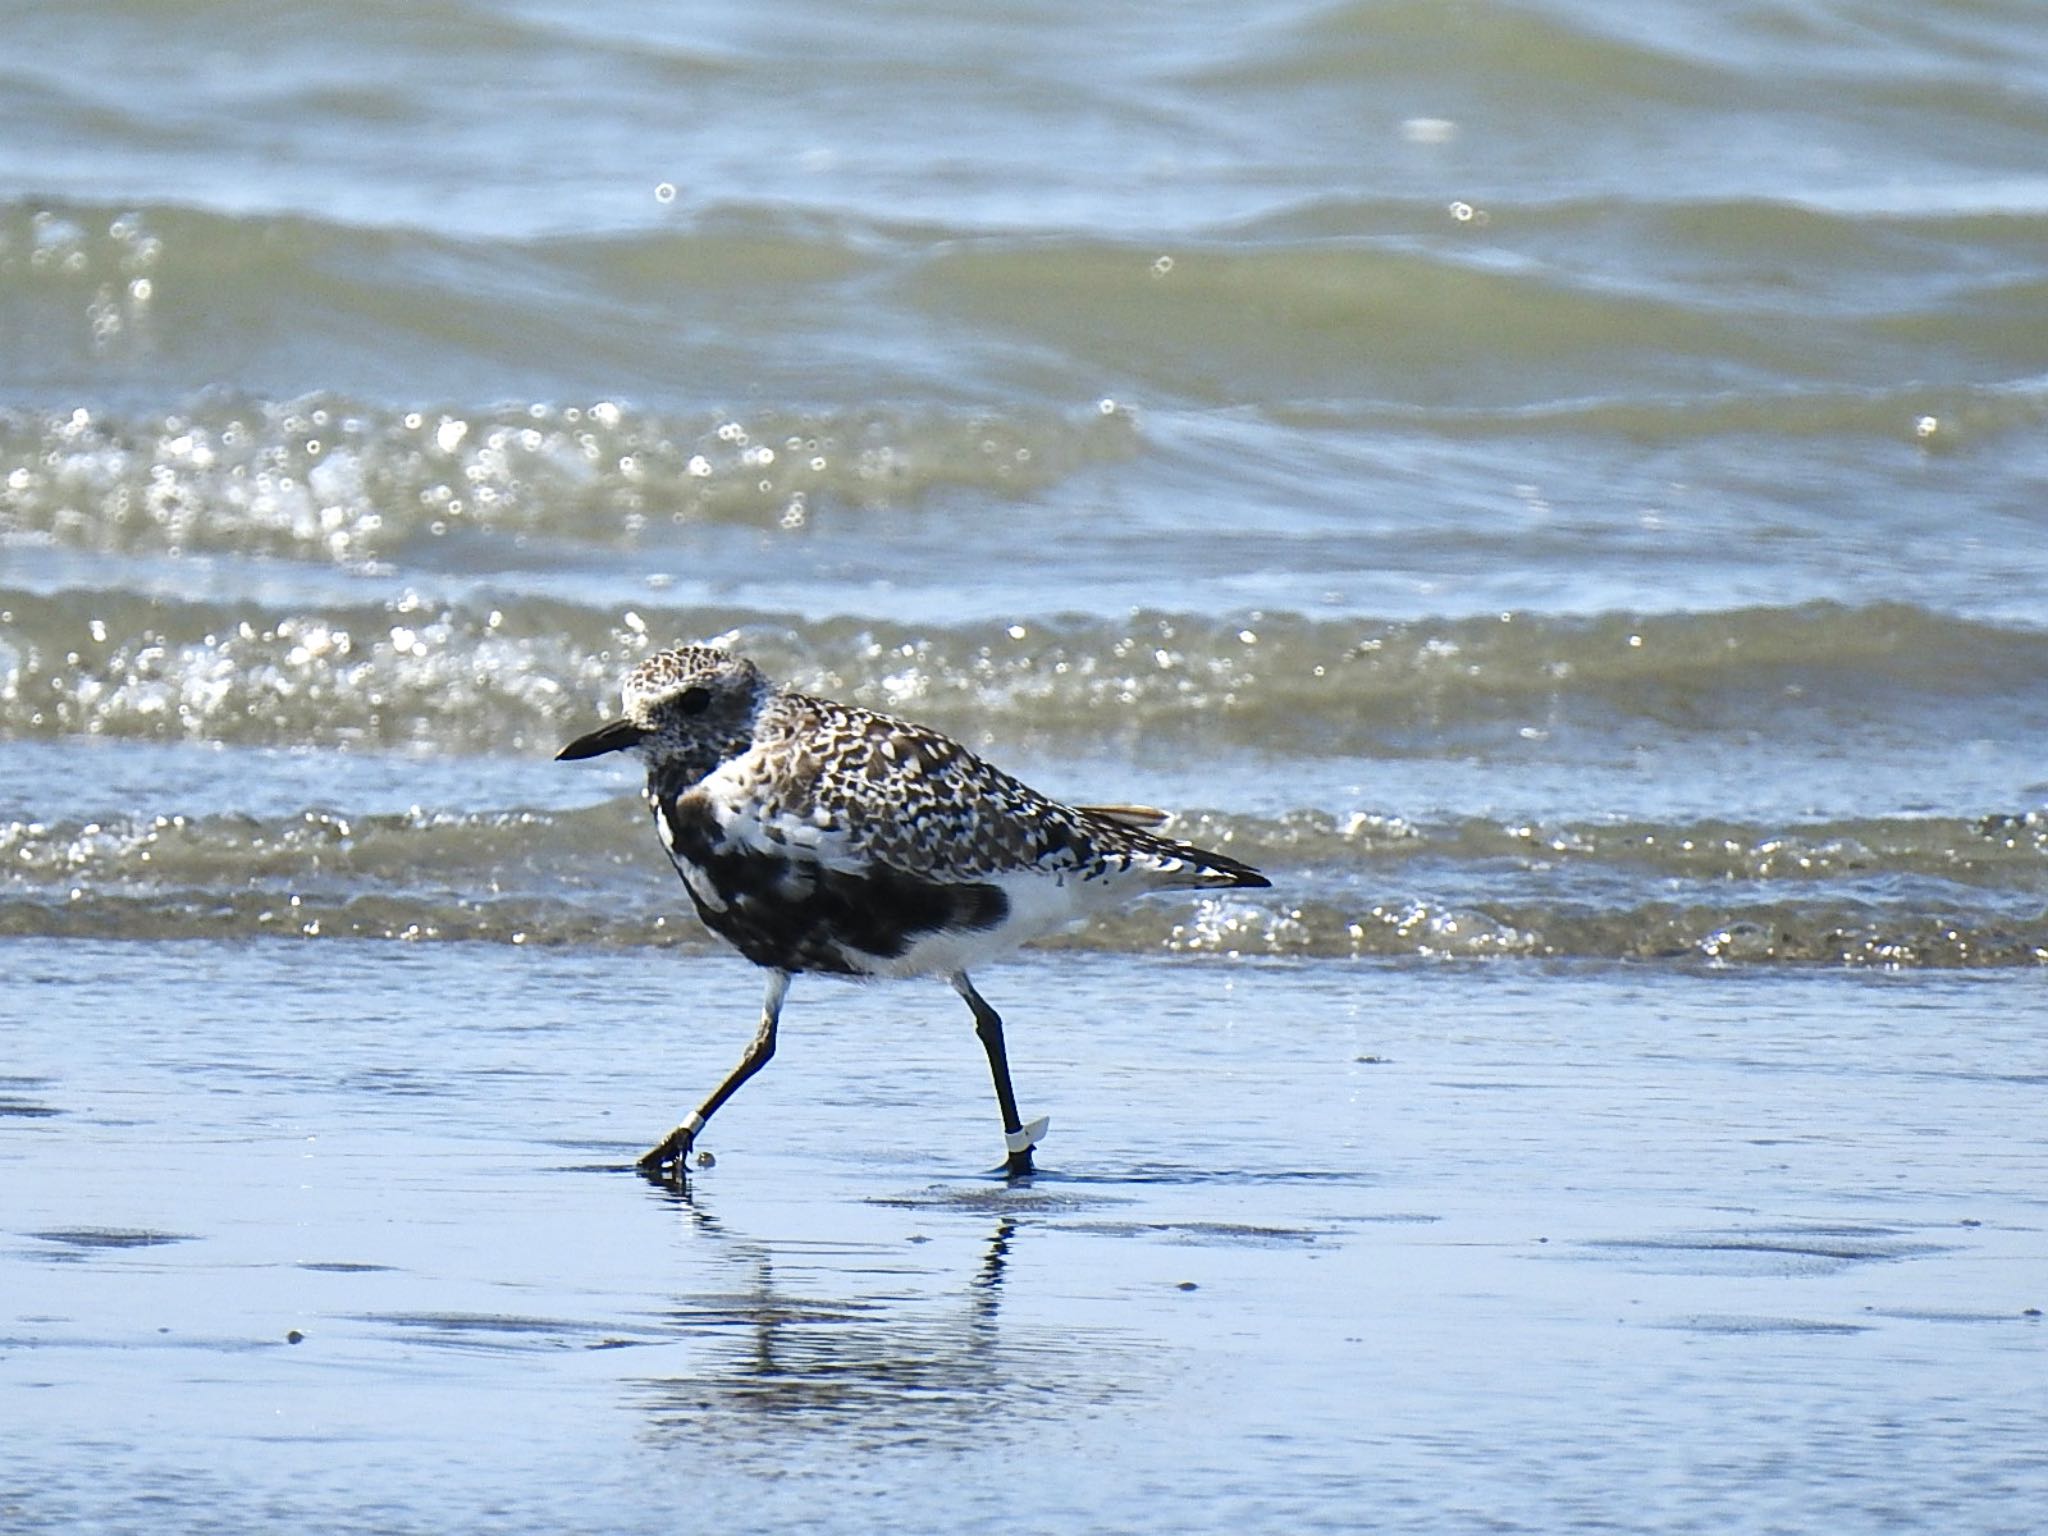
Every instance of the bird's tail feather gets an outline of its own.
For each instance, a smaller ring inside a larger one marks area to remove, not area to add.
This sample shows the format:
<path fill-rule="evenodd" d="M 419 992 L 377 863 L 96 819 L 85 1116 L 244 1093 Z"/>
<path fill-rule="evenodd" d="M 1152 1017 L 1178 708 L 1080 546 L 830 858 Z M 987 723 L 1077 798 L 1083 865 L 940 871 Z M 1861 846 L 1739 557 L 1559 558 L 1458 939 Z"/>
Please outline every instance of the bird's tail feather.
<path fill-rule="evenodd" d="M 1149 862 L 1162 889 L 1270 888 L 1271 881 L 1257 870 L 1234 858 L 1159 835 L 1150 829 L 1167 821 L 1167 813 L 1150 807 L 1130 805 L 1080 807 L 1084 815 L 1110 828 L 1114 844 L 1126 848 Z"/>
<path fill-rule="evenodd" d="M 1075 808 L 1090 817 L 1112 822 L 1124 827 L 1145 830 L 1154 829 L 1168 821 L 1168 813 L 1153 807 L 1134 804 L 1080 806 Z"/>
<path fill-rule="evenodd" d="M 1224 855 L 1183 844 L 1174 844 L 1178 857 L 1194 866 L 1190 884 L 1200 888 L 1268 888 L 1273 883 L 1255 868 Z"/>

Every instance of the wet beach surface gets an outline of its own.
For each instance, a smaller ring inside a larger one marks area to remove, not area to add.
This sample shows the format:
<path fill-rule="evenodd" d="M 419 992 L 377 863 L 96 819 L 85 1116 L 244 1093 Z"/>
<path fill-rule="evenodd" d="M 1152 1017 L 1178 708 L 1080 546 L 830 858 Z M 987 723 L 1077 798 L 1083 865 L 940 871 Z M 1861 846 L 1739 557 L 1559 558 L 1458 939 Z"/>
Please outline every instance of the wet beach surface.
<path fill-rule="evenodd" d="M 1027 1111 L 1054 1116 L 1041 1176 L 1015 1188 L 980 1172 L 1000 1152 L 990 1094 L 964 1009 L 940 986 L 798 986 L 777 1061 L 719 1117 L 687 1197 L 626 1167 L 737 1054 L 758 999 L 744 964 L 683 953 L 272 941 L 146 945 L 10 940 L 5 964 L 34 987 L 0 1090 L 0 1364 L 10 1443 L 0 1502 L 9 1529 L 527 1530 L 1081 1528 L 1104 1529 L 2016 1529 L 2047 1494 L 2048 1136 L 2036 1111 L 2048 1072 L 2029 973 L 1842 974 L 1364 962 L 1343 965 L 1043 955 L 990 971 Z"/>

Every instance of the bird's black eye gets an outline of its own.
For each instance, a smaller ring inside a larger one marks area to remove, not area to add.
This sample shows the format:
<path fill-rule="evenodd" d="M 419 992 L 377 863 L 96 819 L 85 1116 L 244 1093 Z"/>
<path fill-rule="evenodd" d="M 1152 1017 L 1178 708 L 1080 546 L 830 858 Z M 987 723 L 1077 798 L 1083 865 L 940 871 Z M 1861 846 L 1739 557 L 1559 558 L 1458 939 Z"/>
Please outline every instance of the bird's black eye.
<path fill-rule="evenodd" d="M 681 713 L 688 715 L 701 714 L 709 705 L 711 698 L 710 690 L 700 686 L 692 686 L 681 693 L 677 699 L 677 706 Z"/>

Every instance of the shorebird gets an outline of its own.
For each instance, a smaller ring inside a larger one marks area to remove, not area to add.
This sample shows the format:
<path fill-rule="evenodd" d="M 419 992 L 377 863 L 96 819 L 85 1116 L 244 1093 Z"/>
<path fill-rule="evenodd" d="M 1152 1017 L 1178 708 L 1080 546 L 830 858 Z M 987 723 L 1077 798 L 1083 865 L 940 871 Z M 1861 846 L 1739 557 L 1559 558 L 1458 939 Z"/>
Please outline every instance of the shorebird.
<path fill-rule="evenodd" d="M 1013 1091 L 1000 1017 L 969 980 L 970 968 L 1111 905 L 1153 891 L 1269 886 L 1269 880 L 1242 862 L 1156 834 L 1165 814 L 1136 806 L 1071 807 L 1043 796 L 933 729 L 777 686 L 747 658 L 715 647 L 685 646 L 653 654 L 625 677 L 623 716 L 565 745 L 558 761 L 630 750 L 647 768 L 646 796 L 659 836 L 704 925 L 769 974 L 757 1034 L 737 1066 L 697 1109 L 638 1161 L 644 1171 L 682 1175 L 693 1144 L 712 1115 L 773 1056 L 781 1010 L 792 976 L 809 971 L 860 978 L 943 976 L 967 1004 L 989 1062 L 1005 1134 L 1007 1175 L 1028 1175 L 1048 1120 L 1022 1121 Z"/>

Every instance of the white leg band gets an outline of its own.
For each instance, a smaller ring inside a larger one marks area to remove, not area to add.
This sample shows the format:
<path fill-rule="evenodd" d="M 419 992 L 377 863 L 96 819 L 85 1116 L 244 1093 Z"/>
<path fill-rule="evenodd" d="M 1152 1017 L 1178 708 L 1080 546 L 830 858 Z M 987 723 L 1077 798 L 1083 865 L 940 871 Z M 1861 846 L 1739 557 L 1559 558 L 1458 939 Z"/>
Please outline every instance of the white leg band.
<path fill-rule="evenodd" d="M 703 1129 L 705 1122 L 702 1116 L 693 1110 L 682 1123 L 681 1129 L 693 1137 Z"/>
<path fill-rule="evenodd" d="M 1035 1146 L 1045 1137 L 1049 1123 L 1049 1117 L 1041 1117 L 1016 1131 L 1006 1133 L 1006 1148 L 1012 1154 L 1021 1153 Z"/>

